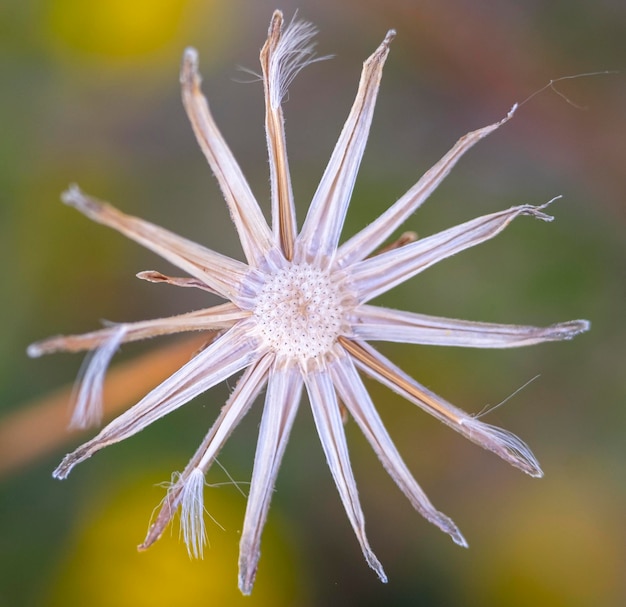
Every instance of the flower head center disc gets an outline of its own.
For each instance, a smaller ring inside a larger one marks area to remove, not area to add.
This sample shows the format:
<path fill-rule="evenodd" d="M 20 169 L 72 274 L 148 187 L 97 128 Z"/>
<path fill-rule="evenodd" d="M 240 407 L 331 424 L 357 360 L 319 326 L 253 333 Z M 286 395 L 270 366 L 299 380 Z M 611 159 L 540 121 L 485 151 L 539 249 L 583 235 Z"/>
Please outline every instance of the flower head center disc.
<path fill-rule="evenodd" d="M 279 356 L 303 361 L 329 352 L 342 330 L 346 309 L 346 298 L 339 284 L 333 280 L 329 273 L 306 264 L 293 264 L 269 276 L 258 295 L 254 313 L 257 320 L 259 335 L 265 345 Z"/>

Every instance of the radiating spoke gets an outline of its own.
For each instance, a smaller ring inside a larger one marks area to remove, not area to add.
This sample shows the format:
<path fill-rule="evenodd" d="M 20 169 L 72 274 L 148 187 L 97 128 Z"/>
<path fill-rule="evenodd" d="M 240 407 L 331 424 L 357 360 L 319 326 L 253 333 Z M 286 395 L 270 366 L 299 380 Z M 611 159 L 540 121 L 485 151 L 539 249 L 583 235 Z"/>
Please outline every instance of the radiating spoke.
<path fill-rule="evenodd" d="M 63 202 L 75 208 L 97 223 L 109 226 L 162 257 L 206 284 L 222 297 L 236 301 L 242 280 L 249 272 L 249 268 L 244 264 L 209 249 L 144 220 L 125 214 L 108 204 L 86 195 L 77 186 L 73 186 L 62 195 Z"/>
<path fill-rule="evenodd" d="M 300 371 L 295 364 L 284 367 L 277 365 L 271 370 L 259 433 L 253 471 L 240 544 L 239 571 L 239 588 L 243 594 L 250 594 L 254 581 L 260 556 L 260 544 L 262 531 L 265 524 L 278 471 L 300 401 L 302 382 Z"/>
<path fill-rule="evenodd" d="M 110 340 L 120 327 L 124 327 L 124 332 L 119 343 L 126 343 L 153 337 L 192 331 L 211 331 L 227 329 L 231 327 L 238 321 L 250 316 L 250 312 L 240 309 L 231 302 L 213 307 L 169 317 L 129 323 L 116 323 L 103 329 L 84 334 L 52 337 L 30 345 L 27 351 L 30 357 L 35 357 L 60 351 L 75 352 L 95 349 Z"/>
<path fill-rule="evenodd" d="M 337 256 L 337 262 L 341 268 L 364 259 L 373 251 L 384 243 L 387 238 L 418 209 L 421 205 L 440 184 L 464 154 L 479 141 L 508 121 L 513 115 L 517 107 L 516 104 L 503 119 L 495 123 L 469 133 L 460 138 L 450 151 L 445 154 L 412 188 L 386 211 L 365 228 L 347 241 L 340 247 Z"/>
<path fill-rule="evenodd" d="M 210 345 L 153 390 L 134 406 L 108 424 L 97 436 L 66 456 L 53 474 L 56 478 L 66 478 L 72 468 L 106 446 L 119 442 L 139 432 L 152 423 L 249 365 L 256 354 L 247 332 L 250 330 L 243 321 Z"/>
<path fill-rule="evenodd" d="M 328 370 L 309 372 L 305 377 L 306 386 L 316 426 L 328 464 L 350 522 L 356 535 L 367 563 L 378 575 L 382 582 L 386 582 L 387 578 L 380 563 L 370 547 L 365 532 L 365 522 L 358 495 L 356 484 L 351 467 L 341 413 L 333 385 Z"/>
<path fill-rule="evenodd" d="M 352 266 L 350 272 L 353 285 L 357 292 L 357 298 L 362 302 L 368 301 L 405 281 L 434 264 L 461 251 L 493 238 L 508 226 L 517 216 L 528 215 L 546 221 L 552 221 L 553 217 L 542 212 L 547 205 L 536 206 L 522 205 L 507 210 L 483 216 L 407 245 L 367 259 Z"/>
<path fill-rule="evenodd" d="M 366 373 L 452 428 L 473 442 L 490 451 L 531 476 L 539 477 L 543 474 L 539 464 L 527 445 L 517 437 L 505 430 L 482 422 L 449 403 L 414 380 L 378 352 L 363 342 L 355 342 L 342 337 L 338 339 L 344 348 L 354 359 L 357 365 Z"/>
<path fill-rule="evenodd" d="M 589 329 L 589 321 L 577 320 L 541 327 L 466 321 L 419 314 L 364 304 L 358 307 L 353 315 L 351 323 L 353 335 L 363 340 L 384 341 L 430 345 L 454 346 L 484 348 L 508 348 L 525 346 L 552 341 L 568 340 Z"/>
<path fill-rule="evenodd" d="M 275 11 L 271 21 L 267 40 L 261 51 L 260 59 L 262 67 L 266 110 L 265 124 L 269 157 L 272 213 L 272 224 L 275 238 L 287 260 L 292 260 L 294 243 L 297 228 L 295 210 L 287 157 L 283 114 L 281 104 L 288 83 L 300 69 L 315 59 L 311 39 L 316 30 L 312 25 L 304 22 L 293 21 L 283 33 L 283 12 Z"/>
<path fill-rule="evenodd" d="M 178 477 L 175 483 L 169 488 L 156 518 L 152 524 L 144 541 L 138 548 L 143 551 L 148 548 L 159 539 L 173 517 L 181 503 L 186 484 L 194 471 L 198 470 L 204 475 L 208 470 L 231 433 L 248 411 L 266 382 L 270 365 L 272 361 L 272 355 L 266 355 L 246 370 L 239 380 L 235 389 L 222 409 L 218 417 L 182 473 Z"/>
<path fill-rule="evenodd" d="M 207 102 L 200 88 L 201 79 L 198 72 L 198 57 L 195 49 L 187 48 L 184 54 L 180 77 L 182 88 L 183 102 L 198 142 L 218 182 L 229 208 L 230 213 L 237 230 L 246 259 L 254 267 L 258 267 L 273 247 L 271 232 L 255 198 L 238 164 L 214 121 Z"/>
<path fill-rule="evenodd" d="M 390 30 L 378 49 L 365 61 L 355 101 L 311 204 L 301 233 L 297 240 L 298 254 L 301 261 L 312 261 L 319 258 L 330 257 L 335 253 L 367 140 L 372 119 L 383 68 L 395 30 Z"/>
<path fill-rule="evenodd" d="M 467 548 L 467 542 L 452 520 L 441 512 L 437 511 L 409 471 L 392 441 L 379 416 L 373 403 L 350 358 L 345 356 L 333 362 L 330 368 L 334 384 L 344 404 L 368 440 L 387 471 L 417 511 L 429 521 L 451 536 L 454 542 Z"/>

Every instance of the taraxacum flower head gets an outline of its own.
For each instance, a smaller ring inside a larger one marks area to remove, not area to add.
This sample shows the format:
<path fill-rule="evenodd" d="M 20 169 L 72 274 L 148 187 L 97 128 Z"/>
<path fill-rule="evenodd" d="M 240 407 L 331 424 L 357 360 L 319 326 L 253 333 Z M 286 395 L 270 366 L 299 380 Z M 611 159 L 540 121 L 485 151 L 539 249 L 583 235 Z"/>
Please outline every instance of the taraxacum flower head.
<path fill-rule="evenodd" d="M 196 50 L 185 50 L 181 74 L 183 101 L 198 142 L 220 186 L 239 236 L 246 262 L 237 261 L 138 218 L 132 217 L 71 187 L 63 196 L 63 202 L 147 247 L 188 274 L 183 278 L 168 277 L 158 272 L 141 272 L 140 279 L 208 290 L 227 303 L 168 318 L 112 325 L 89 334 L 52 338 L 29 346 L 31 357 L 55 351 L 93 350 L 79 390 L 72 424 L 83 427 L 99 420 L 102 384 L 108 364 L 120 344 L 149 337 L 188 331 L 208 331 L 214 340 L 175 373 L 62 461 L 53 476 L 63 480 L 73 467 L 106 446 L 124 440 L 232 375 L 242 372 L 234 390 L 185 470 L 175 478 L 141 548 L 156 542 L 180 506 L 182 529 L 190 554 L 201 557 L 205 540 L 203 493 L 205 475 L 230 434 L 265 388 L 265 400 L 240 545 L 239 587 L 247 595 L 252 589 L 260 554 L 260 541 L 281 460 L 304 389 L 307 394 L 324 453 L 349 519 L 367 562 L 384 582 L 386 574 L 367 542 L 364 519 L 349 459 L 344 428 L 344 410 L 356 421 L 384 466 L 417 511 L 464 547 L 468 543 L 452 520 L 436 510 L 412 476 L 390 438 L 360 376 L 374 378 L 469 439 L 530 475 L 540 478 L 542 469 L 526 444 L 513 435 L 460 410 L 418 383 L 367 343 L 377 341 L 486 348 L 507 348 L 568 339 L 590 328 L 585 319 L 540 327 L 494 324 L 447 319 L 375 306 L 368 302 L 442 260 L 497 235 L 516 218 L 524 215 L 551 222 L 543 206 L 522 205 L 474 219 L 418 241 L 410 232 L 380 249 L 397 228 L 421 205 L 468 149 L 512 117 L 515 106 L 503 120 L 464 135 L 421 179 L 375 221 L 340 245 L 339 239 L 369 131 L 384 64 L 395 33 L 392 29 L 364 65 L 356 98 L 299 232 L 297 224 L 287 157 L 281 103 L 295 74 L 316 59 L 312 39 L 316 30 L 308 23 L 293 21 L 283 29 L 283 15 L 276 10 L 260 55 L 266 108 L 265 118 L 271 182 L 271 228 L 268 224 L 239 167 L 215 123 L 200 88 Z"/>

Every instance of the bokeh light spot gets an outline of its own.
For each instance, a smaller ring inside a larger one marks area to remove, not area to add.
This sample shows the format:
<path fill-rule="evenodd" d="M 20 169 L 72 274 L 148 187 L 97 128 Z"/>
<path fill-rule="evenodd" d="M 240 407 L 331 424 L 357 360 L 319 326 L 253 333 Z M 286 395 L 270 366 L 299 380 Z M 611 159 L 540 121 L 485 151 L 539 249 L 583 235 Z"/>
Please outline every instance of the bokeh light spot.
<path fill-rule="evenodd" d="M 92 2 L 83 2 L 79 0 L 58 0 L 50 4 L 49 21 L 52 36 L 71 50 L 111 58 L 129 58 L 153 52 L 174 39 L 180 28 L 188 2 L 184 0 L 134 0 L 130 2 L 123 0 L 96 0 Z"/>
<path fill-rule="evenodd" d="M 104 489 L 87 504 L 77 525 L 75 538 L 70 540 L 55 583 L 43 604 L 50 605 L 105 607 L 170 607 L 174 605 L 250 605 L 250 598 L 242 596 L 237 587 L 237 555 L 246 499 L 232 486 L 205 487 L 205 498 L 208 545 L 204 550 L 204 560 L 190 560 L 185 545 L 178 537 L 178 518 L 174 522 L 171 533 L 166 532 L 158 542 L 145 552 L 138 552 L 136 546 L 143 538 L 151 513 L 164 493 L 164 489 L 154 489 L 154 475 L 149 478 L 133 476 L 133 483 L 124 487 Z M 263 538 L 263 557 L 253 594 L 255 606 L 303 605 L 306 592 L 302 577 L 303 570 L 290 542 L 286 541 L 285 527 L 275 514 L 271 517 Z"/>

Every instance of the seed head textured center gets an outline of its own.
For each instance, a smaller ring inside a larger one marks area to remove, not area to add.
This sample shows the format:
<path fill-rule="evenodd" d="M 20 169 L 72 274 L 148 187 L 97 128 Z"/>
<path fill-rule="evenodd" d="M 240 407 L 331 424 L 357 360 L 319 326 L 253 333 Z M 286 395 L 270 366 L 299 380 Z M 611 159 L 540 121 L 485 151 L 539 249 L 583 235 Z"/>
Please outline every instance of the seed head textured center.
<path fill-rule="evenodd" d="M 259 333 L 263 342 L 279 356 L 302 361 L 321 355 L 329 351 L 340 333 L 345 313 L 345 308 L 338 284 L 334 284 L 328 273 L 307 264 L 293 264 L 269 276 L 259 293 L 255 310 Z"/>

